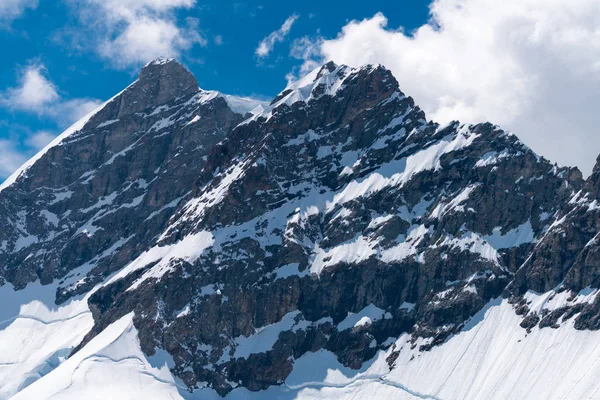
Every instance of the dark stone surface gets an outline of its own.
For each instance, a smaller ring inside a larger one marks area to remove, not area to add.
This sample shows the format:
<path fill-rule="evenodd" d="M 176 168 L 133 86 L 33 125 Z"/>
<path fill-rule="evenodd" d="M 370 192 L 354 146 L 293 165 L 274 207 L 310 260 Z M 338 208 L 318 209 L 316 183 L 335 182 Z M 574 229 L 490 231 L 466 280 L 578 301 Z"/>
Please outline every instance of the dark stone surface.
<path fill-rule="evenodd" d="M 424 112 L 402 93 L 394 76 L 381 65 L 352 69 L 330 63 L 321 69 L 308 100 L 288 104 L 284 101 L 292 92 L 286 89 L 270 104 L 279 106 L 249 121 L 232 111 L 222 97 L 207 98 L 191 74 L 173 60 L 147 65 L 139 80 L 97 114 L 79 131 L 51 150 L 14 185 L 0 193 L 0 277 L 19 288 L 38 279 L 44 284 L 60 281 L 58 303 L 90 290 L 152 247 L 174 245 L 187 236 L 209 231 L 216 242 L 194 260 L 166 259 L 170 268 L 158 277 L 145 277 L 155 262 L 95 291 L 88 301 L 96 323 L 79 348 L 113 322 L 132 311 L 143 351 L 150 355 L 161 347 L 176 361 L 173 371 L 191 390 L 205 384 L 223 395 L 240 385 L 258 391 L 283 382 L 301 355 L 327 348 L 346 366 L 357 369 L 402 333 L 429 339 L 422 352 L 442 343 L 494 298 L 507 296 L 523 319 L 522 328 L 553 327 L 573 317 L 577 329 L 598 329 L 600 303 L 567 306 L 539 316 L 522 296 L 528 291 L 545 292 L 558 287 L 575 292 L 598 285 L 598 246 L 590 241 L 600 229 L 597 210 L 588 211 L 597 194 L 599 167 L 585 183 L 576 169 L 558 167 L 529 150 L 515 136 L 490 123 L 467 126 L 455 122 L 444 127 L 426 120 Z M 281 328 L 272 349 L 244 357 L 235 357 L 238 343 L 272 325 Z M 494 249 L 485 240 L 518 229 L 530 230 L 535 240 Z M 369 323 L 344 330 L 337 329 L 345 318 L 375 305 L 383 314 Z M 40 242 L 18 248 L 27 235 L 41 238 Z M 59 223 L 50 223 L 44 210 L 51 211 Z M 334 96 L 330 83 L 343 80 Z M 397 352 L 392 352 L 387 361 L 393 366 Z M 587 200 L 570 202 L 575 194 Z"/>

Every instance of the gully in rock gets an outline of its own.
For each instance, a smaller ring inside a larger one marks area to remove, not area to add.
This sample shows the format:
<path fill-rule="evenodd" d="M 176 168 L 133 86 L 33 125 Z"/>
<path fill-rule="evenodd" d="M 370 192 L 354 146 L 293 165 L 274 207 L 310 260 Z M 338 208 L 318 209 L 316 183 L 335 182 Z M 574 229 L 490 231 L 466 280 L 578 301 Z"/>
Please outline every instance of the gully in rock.
<path fill-rule="evenodd" d="M 576 168 L 560 167 L 535 154 L 514 135 L 491 123 L 465 125 L 455 122 L 443 126 L 429 120 L 383 65 L 368 65 L 358 68 L 328 63 L 289 86 L 268 104 L 200 89 L 193 75 L 174 59 L 160 59 L 146 65 L 135 82 L 76 127 L 3 186 L 0 192 L 0 289 L 25 293 L 34 286 L 52 289 L 50 306 L 67 313 L 80 306 L 70 342 L 58 344 L 57 350 L 71 348 L 69 359 L 52 373 L 75 370 L 92 357 L 141 365 L 157 388 L 168 382 L 195 394 L 277 393 L 314 389 L 297 372 L 310 361 L 316 379 L 332 379 L 319 366 L 335 362 L 345 373 L 344 378 L 320 383 L 331 388 L 360 384 L 385 394 L 394 389 L 407 398 L 470 398 L 467 392 L 444 393 L 448 380 L 427 361 L 440 354 L 439 363 L 477 381 L 482 378 L 465 364 L 469 359 L 469 345 L 495 344 L 489 323 L 498 324 L 497 340 L 509 346 L 526 346 L 528 335 L 544 338 L 574 330 L 598 330 L 600 313 L 597 233 L 600 229 L 597 169 L 586 182 Z M 414 370 L 428 371 L 445 396 L 424 389 Z M 167 360 L 169 382 L 150 360 Z M 34 384 L 19 395 L 34 394 L 41 386 Z"/>

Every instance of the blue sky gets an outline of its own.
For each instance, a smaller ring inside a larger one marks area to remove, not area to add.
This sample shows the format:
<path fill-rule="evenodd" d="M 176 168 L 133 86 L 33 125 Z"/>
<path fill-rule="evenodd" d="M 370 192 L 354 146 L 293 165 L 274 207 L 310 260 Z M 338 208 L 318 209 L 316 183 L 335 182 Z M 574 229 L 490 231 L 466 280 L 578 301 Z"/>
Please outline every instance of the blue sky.
<path fill-rule="evenodd" d="M 2 57 L 0 68 L 0 181 L 65 127 L 133 81 L 142 65 L 160 55 L 176 57 L 194 73 L 201 87 L 238 95 L 271 98 L 284 88 L 287 81 L 328 60 L 355 66 L 367 63 L 381 63 L 393 71 L 403 91 L 414 97 L 430 118 L 443 124 L 455 119 L 469 123 L 490 121 L 513 131 L 535 151 L 560 164 L 577 166 L 589 174 L 600 149 L 600 113 L 596 112 L 600 99 L 600 3 L 596 0 L 569 2 L 538 0 L 456 0 L 286 1 L 122 0 L 0 0 L 0 38 Z"/>
<path fill-rule="evenodd" d="M 303 62 L 290 56 L 290 47 L 294 39 L 306 36 L 334 37 L 349 20 L 371 17 L 378 12 L 385 12 L 393 26 L 413 30 L 428 19 L 428 2 L 419 0 L 354 2 L 342 1 L 306 1 L 302 2 L 268 1 L 196 1 L 191 7 L 173 7 L 165 17 L 179 26 L 188 26 L 190 17 L 195 20 L 193 29 L 200 35 L 201 40 L 186 49 L 175 54 L 196 76 L 202 88 L 219 90 L 225 93 L 270 98 L 274 96 L 285 87 L 287 74 Z M 3 56 L 0 65 L 0 90 L 10 99 L 8 93 L 19 86 L 27 69 L 35 65 L 43 77 L 55 87 L 60 102 L 72 99 L 105 100 L 121 90 L 133 80 L 143 63 L 143 58 L 123 66 L 112 58 L 103 56 L 94 49 L 77 43 L 78 36 L 90 41 L 97 40 L 92 35 L 106 35 L 106 31 L 89 29 L 89 22 L 79 15 L 78 7 L 84 7 L 86 2 L 40 0 L 36 7 L 24 8 L 20 15 L 0 28 L 0 40 Z M 0 181 L 21 161 L 81 114 L 61 109 L 51 112 L 41 111 L 35 107 L 16 107 L 5 104 L 0 110 L 0 140 L 6 140 L 12 154 L 18 152 L 24 155 L 0 170 Z M 284 41 L 277 42 L 268 56 L 260 57 L 255 54 L 260 42 L 272 32 L 278 30 L 291 15 L 297 17 Z M 36 147 L 31 138 L 41 133 Z"/>

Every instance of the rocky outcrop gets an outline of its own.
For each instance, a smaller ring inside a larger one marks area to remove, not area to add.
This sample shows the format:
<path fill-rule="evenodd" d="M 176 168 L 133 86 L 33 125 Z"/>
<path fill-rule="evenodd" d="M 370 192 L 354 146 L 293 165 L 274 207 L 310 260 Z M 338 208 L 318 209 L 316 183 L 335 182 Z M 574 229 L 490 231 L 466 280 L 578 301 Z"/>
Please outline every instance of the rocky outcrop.
<path fill-rule="evenodd" d="M 1 278 L 19 288 L 38 279 L 44 284 L 61 279 L 61 287 L 56 297 L 60 302 L 75 294 L 84 293 L 124 266 L 144 250 L 161 231 L 176 206 L 191 189 L 211 150 L 244 117 L 233 112 L 221 96 L 206 100 L 206 93 L 198 88 L 195 78 L 174 60 L 160 60 L 145 66 L 138 80 L 110 101 L 79 130 L 64 138 L 60 144 L 51 148 L 10 186 L 0 193 L 0 264 L 5 266 L 0 273 Z"/>
<path fill-rule="evenodd" d="M 593 296 L 587 300 L 588 295 L 600 286 L 600 249 L 597 239 L 600 229 L 600 211 L 598 194 L 600 169 L 597 164 L 592 173 L 580 190 L 575 193 L 555 216 L 553 223 L 540 239 L 533 251 L 517 272 L 514 279 L 507 288 L 506 293 L 513 301 L 522 304 L 523 314 L 541 327 L 556 327 L 576 315 L 575 328 L 580 329 L 600 329 L 600 302 Z M 555 310 L 544 309 L 538 310 L 530 310 L 529 303 L 522 297 L 529 292 L 545 293 L 550 291 L 567 294 L 567 303 Z"/>
<path fill-rule="evenodd" d="M 143 351 L 149 355 L 162 348 L 174 358 L 173 372 L 191 389 L 209 386 L 223 395 L 239 385 L 257 391 L 283 382 L 301 355 L 323 349 L 333 352 L 345 366 L 356 369 L 404 333 L 412 335 L 412 344 L 426 351 L 462 329 L 489 301 L 503 295 L 511 298 L 526 330 L 538 325 L 551 327 L 574 316 L 580 329 L 596 329 L 596 303 L 544 312 L 532 311 L 527 291 L 547 291 L 564 282 L 565 290 L 577 291 L 597 284 L 594 270 L 596 222 L 594 176 L 584 183 L 578 170 L 559 167 L 536 155 L 513 135 L 492 124 L 442 126 L 427 120 L 423 111 L 401 91 L 394 76 L 384 66 L 347 67 L 329 63 L 284 90 L 259 113 L 244 116 L 233 111 L 225 98 L 198 89 L 193 77 L 175 61 L 160 60 L 145 67 L 138 80 L 90 119 L 86 126 L 50 150 L 10 187 L 0 192 L 0 231 L 2 278 L 19 288 L 39 278 L 44 283 L 60 280 L 57 302 L 94 290 L 88 302 L 96 324 L 79 348 L 116 320 L 132 311 Z M 387 362 L 394 367 L 393 350 Z"/>

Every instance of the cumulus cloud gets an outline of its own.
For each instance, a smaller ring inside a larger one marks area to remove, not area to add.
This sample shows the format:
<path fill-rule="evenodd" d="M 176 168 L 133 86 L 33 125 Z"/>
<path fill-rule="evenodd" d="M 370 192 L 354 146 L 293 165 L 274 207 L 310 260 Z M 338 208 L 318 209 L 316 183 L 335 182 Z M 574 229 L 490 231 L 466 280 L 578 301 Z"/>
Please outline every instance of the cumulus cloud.
<path fill-rule="evenodd" d="M 193 7 L 197 0 L 70 0 L 71 5 L 83 26 L 89 28 L 79 44 L 83 47 L 89 45 L 104 59 L 111 63 L 114 67 L 122 69 L 130 67 L 136 67 L 160 56 L 179 57 L 181 53 L 197 44 L 204 46 L 208 41 L 200 34 L 198 20 L 194 18 L 187 18 L 181 22 L 175 15 L 176 11 Z"/>
<path fill-rule="evenodd" d="M 288 35 L 294 23 L 299 17 L 298 15 L 294 14 L 288 17 L 281 27 L 277 30 L 271 33 L 260 42 L 255 52 L 258 57 L 263 58 L 269 55 L 273 49 L 276 43 L 284 41 L 286 36 Z"/>
<path fill-rule="evenodd" d="M 17 85 L 0 93 L 0 106 L 8 110 L 30 113 L 54 122 L 59 129 L 68 126 L 81 118 L 100 105 L 100 100 L 85 98 L 64 98 L 60 93 L 58 88 L 46 76 L 46 68 L 40 64 L 31 64 L 23 69 L 20 74 Z M 47 130 L 32 132 L 23 127 L 12 125 L 6 128 L 11 132 L 9 139 L 0 140 L 0 181 L 7 177 L 30 157 L 51 141 L 57 134 Z M 5 122 L 0 125 L 5 126 Z"/>
<path fill-rule="evenodd" d="M 30 65 L 25 70 L 20 78 L 20 86 L 9 89 L 5 97 L 5 104 L 14 109 L 42 112 L 47 105 L 57 100 L 59 96 L 55 85 L 46 78 L 43 74 L 45 69 L 42 65 Z"/>
<path fill-rule="evenodd" d="M 18 85 L 5 91 L 0 97 L 0 105 L 8 109 L 33 113 L 39 116 L 49 117 L 56 121 L 59 125 L 67 125 L 76 121 L 101 104 L 99 100 L 87 98 L 80 98 L 66 99 L 62 98 L 56 86 L 45 76 L 46 70 L 44 66 L 40 64 L 33 64 L 28 66 L 21 72 Z"/>
<path fill-rule="evenodd" d="M 305 70 L 316 62 L 331 60 L 352 65 L 380 63 L 390 68 L 398 80 L 403 91 L 414 97 L 431 119 L 443 123 L 456 119 L 466 122 L 491 121 L 511 130 L 538 153 L 562 164 L 579 166 L 585 173 L 589 173 L 600 150 L 600 114 L 596 111 L 600 100 L 600 3 L 596 0 L 575 0 L 567 2 L 555 0 L 436 0 L 430 5 L 431 21 L 410 34 L 390 26 L 382 13 L 366 20 L 349 22 L 335 39 L 315 38 L 294 43 L 292 55 L 306 60 Z"/>
<path fill-rule="evenodd" d="M 9 24 L 16 19 L 22 16 L 26 9 L 36 9 L 38 5 L 38 0 L 2 0 L 0 3 L 0 27 L 4 26 Z"/>

